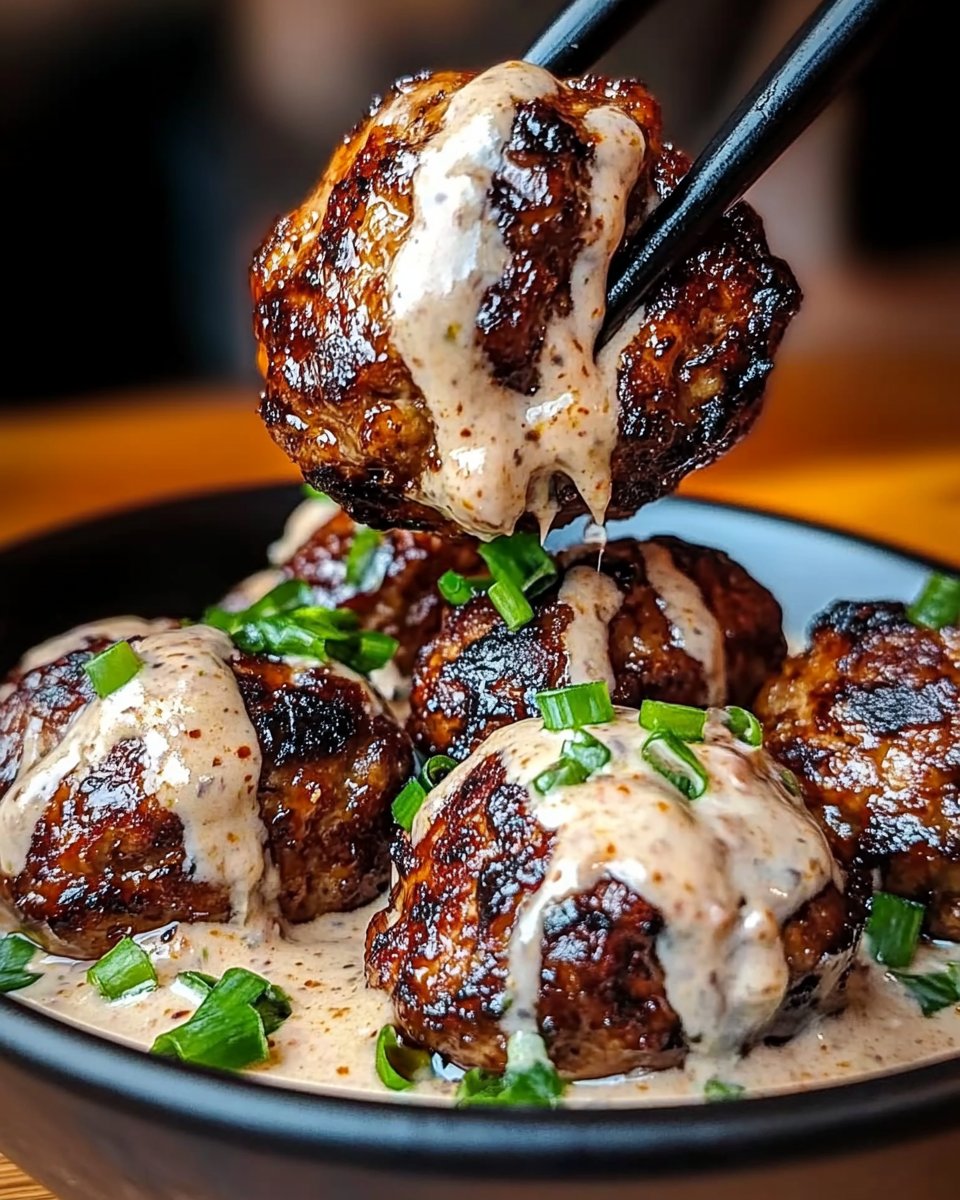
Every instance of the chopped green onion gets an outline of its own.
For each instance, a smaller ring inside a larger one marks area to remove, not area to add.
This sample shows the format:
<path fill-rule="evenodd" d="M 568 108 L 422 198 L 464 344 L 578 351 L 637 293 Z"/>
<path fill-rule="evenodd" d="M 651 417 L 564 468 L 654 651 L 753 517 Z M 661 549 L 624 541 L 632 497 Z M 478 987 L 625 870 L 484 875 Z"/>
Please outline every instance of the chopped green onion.
<path fill-rule="evenodd" d="M 705 793 L 709 780 L 708 773 L 696 756 L 680 738 L 666 730 L 651 733 L 644 744 L 641 753 L 643 759 L 682 793 L 689 800 L 695 800 Z"/>
<path fill-rule="evenodd" d="M 302 580 L 286 580 L 246 610 L 229 612 L 221 608 L 210 608 L 204 613 L 203 622 L 225 631 L 240 649 L 253 654 L 271 654 L 277 656 L 301 656 L 326 661 L 334 658 L 363 675 L 381 667 L 392 658 L 398 647 L 397 640 L 379 631 L 360 629 L 358 615 L 350 609 L 330 609 L 310 604 L 311 590 Z"/>
<path fill-rule="evenodd" d="M 308 483 L 304 483 L 301 487 L 301 492 L 306 498 L 319 501 L 331 501 L 331 498 L 324 492 L 317 490 Z"/>
<path fill-rule="evenodd" d="M 741 1099 L 744 1095 L 746 1090 L 742 1085 L 734 1083 L 728 1083 L 716 1077 L 711 1077 L 704 1085 L 704 1098 L 709 1102 L 723 1102 Z"/>
<path fill-rule="evenodd" d="M 104 998 L 111 1001 L 128 998 L 154 990 L 157 985 L 157 977 L 154 965 L 148 954 L 130 937 L 124 937 L 87 971 L 87 981 L 97 989 Z"/>
<path fill-rule="evenodd" d="M 947 964 L 944 970 L 925 974 L 910 974 L 895 970 L 890 972 L 908 991 L 919 1004 L 924 1016 L 928 1017 L 945 1008 L 955 1005 L 960 1005 L 960 962 L 952 962 Z"/>
<path fill-rule="evenodd" d="M 190 991 L 201 1000 L 207 996 L 217 984 L 217 978 L 204 972 L 190 971 L 178 973 L 175 981 Z"/>
<path fill-rule="evenodd" d="M 397 1031 L 393 1025 L 384 1025 L 379 1032 L 375 1049 L 375 1064 L 378 1077 L 387 1088 L 396 1091 L 406 1090 L 412 1087 L 419 1077 L 425 1076 L 429 1072 L 431 1056 L 429 1052 L 408 1046 L 401 1042 Z"/>
<path fill-rule="evenodd" d="M 794 797 L 799 798 L 801 795 L 801 787 L 798 779 L 794 772 L 788 768 L 782 768 L 779 773 L 780 780 L 787 791 Z"/>
<path fill-rule="evenodd" d="M 738 706 L 728 706 L 725 710 L 726 724 L 731 733 L 740 741 L 753 748 L 762 747 L 763 739 L 763 731 L 759 721 L 753 713 L 748 710 Z"/>
<path fill-rule="evenodd" d="M 528 623 L 533 617 L 533 610 L 522 589 L 508 579 L 502 579 L 493 583 L 487 594 L 491 602 L 501 616 L 511 632 L 515 632 Z"/>
<path fill-rule="evenodd" d="M 345 580 L 348 585 L 373 591 L 382 583 L 382 572 L 377 573 L 378 577 L 374 580 L 370 569 L 373 565 L 378 549 L 382 542 L 382 536 L 379 531 L 358 525 L 345 561 Z"/>
<path fill-rule="evenodd" d="M 875 892 L 872 898 L 870 914 L 866 931 L 872 954 L 876 961 L 892 968 L 906 967 L 913 961 L 925 912 L 923 904 L 884 892 Z"/>
<path fill-rule="evenodd" d="M 507 1062 L 504 1074 L 500 1074 L 476 1068 L 465 1073 L 457 1089 L 456 1100 L 458 1108 L 487 1106 L 532 1107 L 556 1107 L 564 1091 L 564 1085 L 548 1056 L 542 1038 L 537 1034 L 521 1031 L 511 1035 L 507 1047 Z"/>
<path fill-rule="evenodd" d="M 425 763 L 421 772 L 421 779 L 425 788 L 429 790 L 436 786 L 448 773 L 458 765 L 454 759 L 446 755 L 439 754 L 430 757 Z"/>
<path fill-rule="evenodd" d="M 268 1035 L 276 1030 L 291 1013 L 290 997 L 267 980 L 243 968 L 231 968 L 217 981 L 188 1021 L 159 1036 L 151 1047 L 151 1053 L 199 1065 L 234 1071 L 264 1061 L 269 1057 Z"/>
<path fill-rule="evenodd" d="M 934 573 L 929 578 L 919 596 L 907 609 L 907 616 L 914 624 L 933 629 L 938 629 L 960 623 L 960 578 L 940 573 Z"/>
<path fill-rule="evenodd" d="M 591 773 L 600 769 L 610 761 L 611 753 L 607 746 L 587 731 L 579 728 L 575 733 L 573 738 L 566 741 L 562 749 L 562 757 L 575 761 Z"/>
<path fill-rule="evenodd" d="M 478 553 L 486 563 L 494 580 L 512 582 L 517 589 L 534 596 L 549 587 L 557 574 L 557 568 L 551 557 L 543 548 L 538 537 L 530 532 L 517 532 L 507 536 L 502 536 L 478 547 Z"/>
<path fill-rule="evenodd" d="M 10 933 L 0 939 L 0 993 L 7 993 L 25 988 L 40 978 L 42 974 L 29 972 L 25 970 L 39 949 L 38 945 L 30 939 L 19 933 Z"/>
<path fill-rule="evenodd" d="M 136 676 L 144 664 L 127 641 L 119 641 L 88 660 L 84 664 L 83 669 L 99 698 L 106 698 Z"/>
<path fill-rule="evenodd" d="M 533 786 L 538 792 L 545 795 L 558 787 L 582 784 L 589 776 L 590 772 L 584 766 L 572 759 L 562 758 L 533 778 Z"/>
<path fill-rule="evenodd" d="M 606 723 L 614 719 L 614 712 L 605 680 L 542 691 L 536 695 L 536 703 L 542 714 L 544 726 L 547 730 L 555 732 L 589 725 Z"/>
<path fill-rule="evenodd" d="M 417 778 L 411 778 L 392 802 L 391 811 L 394 821 L 407 832 L 411 831 L 413 822 L 423 803 L 428 792 Z"/>
<path fill-rule="evenodd" d="M 493 582 L 492 577 L 486 576 L 466 577 L 456 571 L 448 570 L 438 580 L 438 589 L 441 595 L 447 602 L 457 606 L 463 605 L 478 595 L 488 591 Z"/>
<path fill-rule="evenodd" d="M 707 713 L 703 709 L 690 706 L 653 700 L 644 699 L 641 705 L 639 722 L 642 727 L 652 732 L 667 731 L 686 741 L 703 741 Z"/>

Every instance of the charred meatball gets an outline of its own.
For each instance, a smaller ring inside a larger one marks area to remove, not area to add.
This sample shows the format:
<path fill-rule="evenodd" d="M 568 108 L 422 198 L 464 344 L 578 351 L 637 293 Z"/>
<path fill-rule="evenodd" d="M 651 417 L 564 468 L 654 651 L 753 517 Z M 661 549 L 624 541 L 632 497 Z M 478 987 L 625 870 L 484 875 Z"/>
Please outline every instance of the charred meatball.
<path fill-rule="evenodd" d="M 501 729 L 433 791 L 394 850 L 399 874 L 387 908 L 373 918 L 367 934 L 367 982 L 390 993 L 399 1027 L 406 1036 L 464 1067 L 504 1068 L 506 1037 L 522 1028 L 540 1033 L 559 1072 L 574 1079 L 676 1065 L 689 1053 L 729 1052 L 762 1039 L 787 1037 L 812 1011 L 839 1005 L 841 981 L 854 953 L 863 914 L 857 890 L 848 891 L 818 826 L 784 788 L 768 755 L 735 742 L 716 712 L 707 723 L 705 741 L 693 747 L 708 776 L 707 790 L 692 803 L 642 755 L 647 737 L 634 712 L 620 708 L 614 721 L 587 731 L 610 751 L 609 762 L 581 783 L 543 789 L 543 774 L 558 760 L 571 733 L 549 733 L 535 720 Z"/>
<path fill-rule="evenodd" d="M 609 262 L 623 239 L 637 235 L 649 210 L 673 189 L 688 167 L 688 159 L 663 141 L 658 104 L 637 81 L 589 77 L 561 82 L 526 64 L 506 63 L 481 74 L 442 72 L 401 80 L 338 147 L 322 179 L 303 205 L 277 222 L 252 263 L 254 326 L 265 383 L 261 412 L 269 430 L 311 483 L 335 497 L 356 519 L 375 526 L 449 530 L 452 524 L 485 537 L 510 532 L 527 512 L 544 527 L 589 510 L 596 519 L 628 515 L 728 449 L 748 430 L 757 414 L 773 355 L 800 298 L 788 266 L 770 255 L 757 214 L 741 202 L 726 215 L 694 254 L 674 268 L 624 330 L 595 357 Z"/>
<path fill-rule="evenodd" d="M 781 663 L 786 649 L 781 627 L 781 610 L 773 596 L 724 553 L 669 537 L 657 537 L 643 543 L 627 538 L 606 545 L 597 571 L 598 550 L 584 545 L 560 555 L 558 584 L 533 601 L 534 620 L 513 634 L 488 599 L 479 596 L 460 608 L 447 607 L 437 636 L 423 647 L 415 664 L 408 731 L 424 754 L 443 753 L 462 759 L 497 727 L 536 714 L 535 697 L 539 690 L 606 677 L 616 702 L 637 708 L 644 697 L 694 705 L 735 703 L 749 706 L 764 678 Z"/>
<path fill-rule="evenodd" d="M 224 601 L 230 608 L 246 607 L 286 578 L 300 579 L 312 587 L 316 604 L 326 607 L 346 607 L 357 613 L 363 628 L 377 630 L 397 639 L 399 646 L 389 670 L 408 678 L 418 649 L 438 629 L 443 607 L 436 585 L 439 578 L 447 569 L 474 576 L 484 568 L 470 539 L 443 540 L 432 534 L 397 529 L 380 534 L 360 560 L 363 566 L 348 578 L 348 566 L 358 533 L 364 530 L 336 505 L 324 500 L 307 500 L 292 514 L 283 538 L 270 549 L 272 569 L 259 573 L 237 587 Z"/>
<path fill-rule="evenodd" d="M 49 948 L 81 957 L 97 957 L 122 936 L 154 928 L 171 921 L 243 921 L 261 909 L 265 848 L 275 856 L 280 885 L 279 910 L 292 921 L 355 906 L 373 897 L 387 882 L 386 844 L 389 803 L 408 775 L 413 760 L 408 742 L 363 680 L 326 666 L 294 669 L 281 662 L 240 655 L 222 632 L 205 626 L 171 627 L 131 637 L 129 624 L 120 623 L 113 634 L 124 632 L 142 665 L 134 677 L 105 698 L 95 696 L 83 667 L 92 655 L 116 641 L 105 624 L 96 638 L 81 632 L 49 647 L 66 652 L 46 663 L 42 651 L 32 653 L 0 691 L 0 894 Z"/>
<path fill-rule="evenodd" d="M 884 889 L 927 903 L 927 927 L 933 935 L 960 942 L 960 630 L 956 626 L 933 630 L 913 625 L 900 603 L 841 602 L 828 609 L 812 623 L 809 650 L 791 657 L 762 691 L 756 709 L 766 728 L 768 748 L 799 778 L 808 807 L 822 825 L 838 857 L 848 862 L 858 857 L 881 870 Z"/>

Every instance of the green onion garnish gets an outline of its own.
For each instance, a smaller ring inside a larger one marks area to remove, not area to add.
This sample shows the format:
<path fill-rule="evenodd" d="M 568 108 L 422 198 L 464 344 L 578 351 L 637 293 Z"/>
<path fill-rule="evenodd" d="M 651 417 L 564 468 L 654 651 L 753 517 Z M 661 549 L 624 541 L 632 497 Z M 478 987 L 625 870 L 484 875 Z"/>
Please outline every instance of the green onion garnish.
<path fill-rule="evenodd" d="M 643 759 L 682 793 L 689 800 L 695 800 L 705 793 L 709 780 L 708 773 L 694 753 L 680 738 L 667 730 L 653 732 L 643 745 L 641 753 Z"/>
<path fill-rule="evenodd" d="M 556 787 L 577 785 L 587 780 L 592 773 L 601 768 L 610 760 L 611 754 L 608 747 L 585 730 L 577 730 L 573 738 L 564 742 L 560 759 L 534 778 L 533 787 L 542 794 L 547 794 Z"/>
<path fill-rule="evenodd" d="M 383 537 L 379 531 L 362 526 L 357 526 L 345 562 L 345 580 L 348 585 L 372 591 L 379 587 L 382 580 L 382 572 L 377 572 L 374 579 L 371 570 Z"/>
<path fill-rule="evenodd" d="M 124 937 L 87 971 L 87 980 L 106 999 L 112 1001 L 130 997 L 154 990 L 157 985 L 157 977 L 154 965 L 148 954 L 130 937 Z"/>
<path fill-rule="evenodd" d="M 492 577 L 488 576 L 466 577 L 456 571 L 448 570 L 438 580 L 438 589 L 441 595 L 447 602 L 457 606 L 463 605 L 476 596 L 488 591 L 493 582 Z"/>
<path fill-rule="evenodd" d="M 703 709 L 690 706 L 646 699 L 641 703 L 639 722 L 642 727 L 653 732 L 660 731 L 667 731 L 686 741 L 703 741 L 707 713 Z"/>
<path fill-rule="evenodd" d="M 175 982 L 181 985 L 190 991 L 200 1000 L 206 997 L 216 985 L 217 978 L 204 972 L 190 971 L 178 973 Z"/>
<path fill-rule="evenodd" d="M 558 787 L 578 785 L 584 782 L 589 776 L 590 772 L 579 763 L 571 759 L 562 758 L 536 776 L 533 781 L 534 788 L 540 793 L 545 795 Z"/>
<path fill-rule="evenodd" d="M 787 791 L 794 797 L 799 798 L 801 795 L 801 787 L 798 779 L 794 772 L 788 768 L 782 768 L 779 773 L 780 780 Z"/>
<path fill-rule="evenodd" d="M 394 1026 L 385 1024 L 380 1030 L 377 1039 L 375 1051 L 375 1064 L 378 1077 L 387 1088 L 396 1091 L 406 1090 L 412 1087 L 419 1077 L 425 1076 L 430 1070 L 431 1054 L 427 1051 L 414 1048 L 402 1043 Z"/>
<path fill-rule="evenodd" d="M 187 1022 L 159 1036 L 151 1047 L 151 1053 L 199 1065 L 234 1071 L 265 1061 L 269 1056 L 268 1035 L 276 1030 L 291 1013 L 290 997 L 267 980 L 243 968 L 230 968 L 216 983 Z"/>
<path fill-rule="evenodd" d="M 929 1017 L 944 1008 L 960 1004 L 960 962 L 952 962 L 947 964 L 944 970 L 925 974 L 910 974 L 894 970 L 890 973 L 904 985 L 920 1006 L 924 1016 Z"/>
<path fill-rule="evenodd" d="M 542 1038 L 537 1034 L 521 1031 L 511 1035 L 507 1047 L 507 1064 L 503 1075 L 476 1068 L 469 1070 L 463 1077 L 457 1089 L 456 1100 L 458 1108 L 481 1106 L 556 1107 L 564 1091 L 564 1085 L 548 1056 Z"/>
<path fill-rule="evenodd" d="M 538 537 L 530 532 L 517 532 L 510 535 L 497 537 L 493 541 L 478 546 L 478 553 L 486 563 L 494 580 L 511 582 L 524 593 L 535 596 L 550 586 L 557 574 L 557 568 L 551 557 L 543 548 Z"/>
<path fill-rule="evenodd" d="M 239 648 L 253 654 L 265 653 L 280 656 L 301 656 L 326 661 L 334 658 L 363 675 L 381 667 L 392 658 L 398 646 L 397 640 L 378 631 L 359 629 L 359 616 L 350 609 L 329 609 L 309 604 L 311 593 L 308 585 L 297 579 L 283 582 L 250 607 L 239 612 L 228 612 L 221 608 L 210 608 L 204 613 L 203 622 L 225 631 Z"/>
<path fill-rule="evenodd" d="M 142 667 L 142 662 L 127 641 L 120 641 L 91 658 L 84 664 L 83 669 L 96 693 L 102 699 L 107 697 L 135 677 Z"/>
<path fill-rule="evenodd" d="M 728 1083 L 716 1077 L 712 1077 L 705 1082 L 703 1094 L 705 1099 L 709 1102 L 723 1102 L 741 1099 L 745 1093 L 745 1089 L 742 1085 L 734 1083 Z"/>
<path fill-rule="evenodd" d="M 493 583 L 487 594 L 491 602 L 505 622 L 511 633 L 519 630 L 533 618 L 533 610 L 522 590 L 510 580 L 502 579 Z"/>
<path fill-rule="evenodd" d="M 301 491 L 304 496 L 309 499 L 321 501 L 331 501 L 331 499 L 326 493 L 314 488 L 310 484 L 304 483 L 301 487 Z"/>
<path fill-rule="evenodd" d="M 458 765 L 454 759 L 446 755 L 439 754 L 430 757 L 425 763 L 421 772 L 421 780 L 425 788 L 429 790 L 436 786 L 448 773 Z"/>
<path fill-rule="evenodd" d="M 870 914 L 866 931 L 872 954 L 876 961 L 892 968 L 906 967 L 913 961 L 925 912 L 923 904 L 884 892 L 875 892 L 872 898 Z"/>
<path fill-rule="evenodd" d="M 411 831 L 413 822 L 423 803 L 428 792 L 417 778 L 410 778 L 392 802 L 391 811 L 394 821 L 407 832 Z"/>
<path fill-rule="evenodd" d="M 724 711 L 726 725 L 735 738 L 753 748 L 759 748 L 763 742 L 763 731 L 759 721 L 753 713 L 748 710 L 738 706 L 728 706 Z"/>
<path fill-rule="evenodd" d="M 936 630 L 948 625 L 960 624 L 960 578 L 940 573 L 934 573 L 927 580 L 919 596 L 907 609 L 907 616 L 914 624 Z"/>
<path fill-rule="evenodd" d="M 0 993 L 7 993 L 25 988 L 40 978 L 40 974 L 26 971 L 25 969 L 39 949 L 38 945 L 30 939 L 19 933 L 10 933 L 0 939 Z"/>
<path fill-rule="evenodd" d="M 589 725 L 606 723 L 614 719 L 614 712 L 606 681 L 593 682 L 539 692 L 535 697 L 536 703 L 542 714 L 544 726 L 547 730 L 555 732 Z"/>

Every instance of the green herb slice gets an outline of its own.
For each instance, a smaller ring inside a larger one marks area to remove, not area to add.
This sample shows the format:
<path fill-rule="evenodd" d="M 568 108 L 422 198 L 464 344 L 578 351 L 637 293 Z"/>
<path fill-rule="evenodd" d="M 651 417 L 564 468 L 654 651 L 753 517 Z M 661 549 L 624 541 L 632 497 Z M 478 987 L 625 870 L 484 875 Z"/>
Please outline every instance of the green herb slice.
<path fill-rule="evenodd" d="M 874 960 L 891 968 L 902 968 L 910 965 L 915 954 L 925 913 L 925 905 L 885 892 L 879 891 L 874 893 L 871 902 L 870 914 L 866 927 L 866 935 Z"/>
<path fill-rule="evenodd" d="M 703 741 L 707 715 L 704 709 L 691 706 L 644 699 L 640 707 L 639 724 L 650 732 L 667 731 L 686 741 Z"/>
<path fill-rule="evenodd" d="M 135 677 L 143 666 L 142 661 L 127 641 L 119 641 L 88 660 L 83 664 L 83 669 L 96 693 L 102 699 L 106 698 Z"/>
<path fill-rule="evenodd" d="M 549 731 L 557 732 L 589 725 L 603 724 L 612 721 L 615 715 L 606 681 L 596 681 L 555 689 L 550 689 L 537 693 L 535 700 L 543 718 L 544 727 Z"/>
<path fill-rule="evenodd" d="M 8 993 L 25 988 L 41 978 L 41 973 L 30 972 L 25 969 L 40 948 L 34 941 L 19 933 L 10 933 L 0 938 L 0 993 Z"/>
<path fill-rule="evenodd" d="M 157 983 L 157 973 L 150 957 L 131 937 L 123 937 L 96 963 L 87 970 L 87 980 L 106 1000 L 113 1001 L 128 998 L 155 990 Z"/>
<path fill-rule="evenodd" d="M 710 777 L 703 765 L 686 743 L 672 733 L 663 730 L 651 734 L 642 747 L 641 756 L 652 768 L 681 792 L 685 798 L 692 801 L 701 797 L 707 789 Z"/>
<path fill-rule="evenodd" d="M 380 1081 L 388 1088 L 395 1091 L 409 1090 L 419 1079 L 430 1072 L 431 1054 L 427 1051 L 409 1046 L 401 1041 L 396 1028 L 392 1025 L 385 1025 L 380 1030 L 377 1038 L 375 1050 L 375 1067 Z"/>
<path fill-rule="evenodd" d="M 928 578 L 919 596 L 907 609 L 907 617 L 916 625 L 936 630 L 960 623 L 960 578 L 937 572 Z"/>
<path fill-rule="evenodd" d="M 503 1075 L 475 1068 L 465 1073 L 457 1089 L 456 1102 L 458 1108 L 475 1107 L 557 1107 L 564 1091 L 564 1084 L 547 1054 L 542 1038 L 537 1034 L 521 1031 L 510 1036 L 507 1048 L 507 1064 Z"/>

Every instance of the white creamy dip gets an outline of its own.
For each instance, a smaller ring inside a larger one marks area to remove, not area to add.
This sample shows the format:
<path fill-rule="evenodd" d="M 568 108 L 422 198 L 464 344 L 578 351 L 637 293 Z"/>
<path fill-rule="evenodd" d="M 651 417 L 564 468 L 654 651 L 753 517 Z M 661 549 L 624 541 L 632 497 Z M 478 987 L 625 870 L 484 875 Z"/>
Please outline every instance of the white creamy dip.
<path fill-rule="evenodd" d="M 199 625 L 148 633 L 134 644 L 143 665 L 133 678 L 105 698 L 94 697 L 78 714 L 57 746 L 44 756 L 22 763 L 19 775 L 0 802 L 0 870 L 15 877 L 25 865 L 34 829 L 60 786 L 70 778 L 79 779 L 97 767 L 117 745 L 130 740 L 141 745 L 144 792 L 177 814 L 182 823 L 187 869 L 198 879 L 227 885 L 234 919 L 242 922 L 249 913 L 264 870 L 265 833 L 259 815 L 257 795 L 262 759 L 256 734 L 245 709 L 230 662 L 234 647 L 224 633 L 210 627 Z"/>
<path fill-rule="evenodd" d="M 171 622 L 164 618 L 151 620 L 133 616 L 116 616 L 86 623 L 47 640 L 30 649 L 22 658 L 18 666 L 19 671 L 25 674 L 41 666 L 49 664 L 74 651 L 84 649 L 96 640 L 105 639 L 116 641 L 143 636 L 169 627 Z"/>
<path fill-rule="evenodd" d="M 519 172 L 504 154 L 520 104 L 557 95 L 564 86 L 541 68 L 510 61 L 485 71 L 452 96 L 438 132 L 425 147 L 413 179 L 413 220 L 387 278 L 395 342 L 429 408 L 434 427 L 439 469 L 424 468 L 418 498 L 482 539 L 511 531 L 525 510 L 535 514 L 545 535 L 557 508 L 550 486 L 554 473 L 569 475 L 596 521 L 602 523 L 611 493 L 610 458 L 617 438 L 618 416 L 615 387 L 622 338 L 594 359 L 593 347 L 605 313 L 605 285 L 609 262 L 623 235 L 627 199 L 638 177 L 646 148 L 640 127 L 612 105 L 598 107 L 582 118 L 584 128 L 596 139 L 590 170 L 588 210 L 570 280 L 571 312 L 550 320 L 539 359 L 540 385 L 531 397 L 497 384 L 478 344 L 476 321 L 485 293 L 501 278 L 510 258 L 490 197 L 494 176 Z"/>
<path fill-rule="evenodd" d="M 607 575 L 588 566 L 571 567 L 566 573 L 558 593 L 558 600 L 572 609 L 573 618 L 562 635 L 568 658 L 568 684 L 577 684 L 600 680 L 605 681 L 611 694 L 615 691 L 616 683 L 609 653 L 609 625 L 621 607 L 623 595 L 616 583 Z"/>

